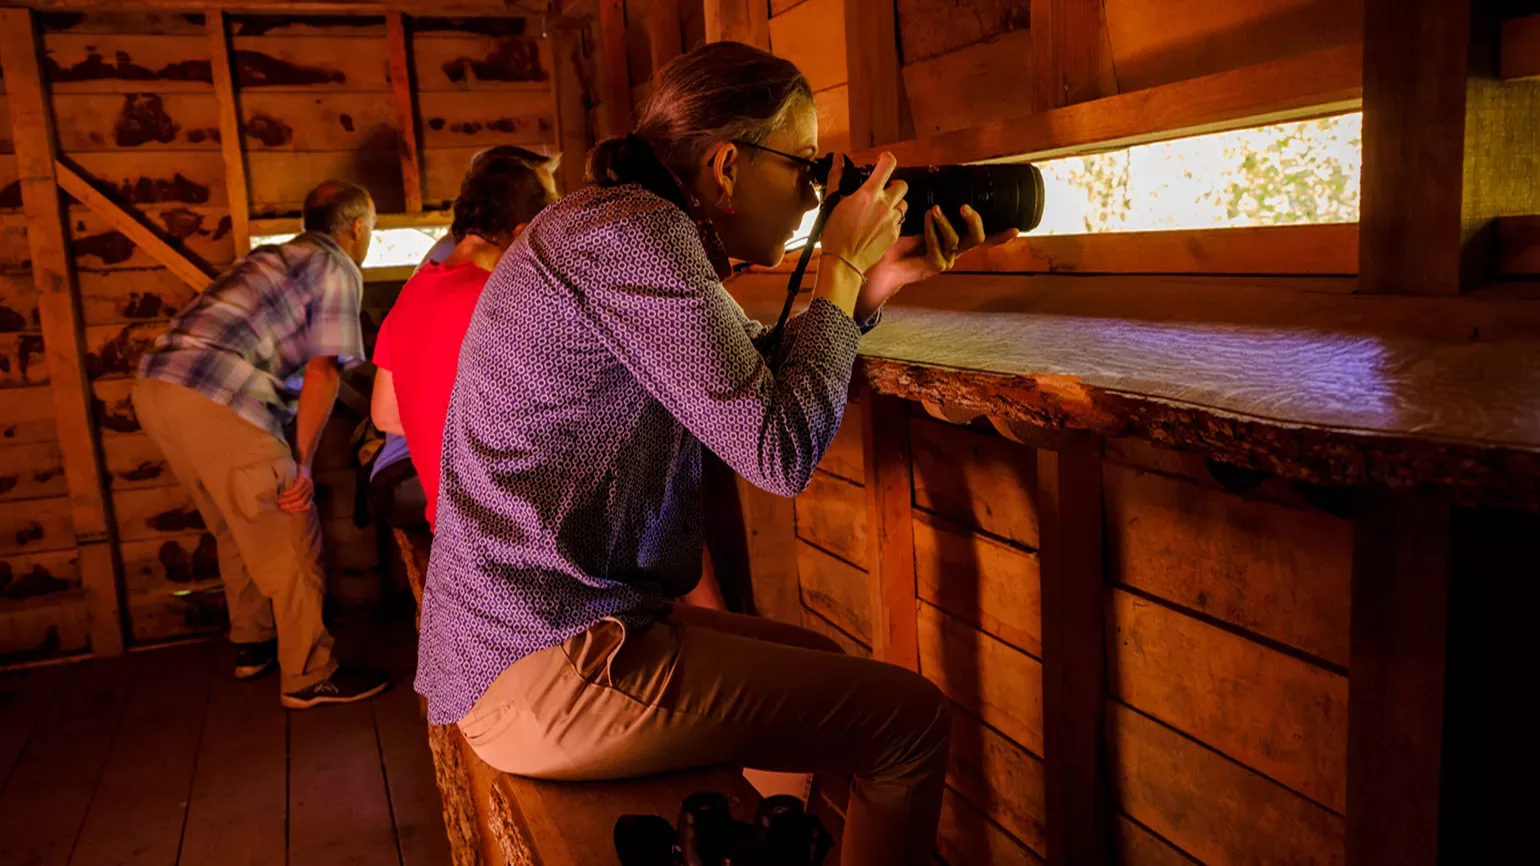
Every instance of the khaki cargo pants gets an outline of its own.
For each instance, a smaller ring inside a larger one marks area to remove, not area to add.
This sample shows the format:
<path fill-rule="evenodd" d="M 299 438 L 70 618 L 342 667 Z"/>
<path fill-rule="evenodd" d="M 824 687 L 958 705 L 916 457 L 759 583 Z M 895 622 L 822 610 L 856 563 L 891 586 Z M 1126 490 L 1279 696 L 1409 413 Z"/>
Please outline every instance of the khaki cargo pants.
<path fill-rule="evenodd" d="M 786 773 L 854 774 L 842 848 L 844 866 L 930 866 L 950 742 L 949 703 L 929 681 L 901 667 L 843 655 L 831 640 L 810 631 L 764 619 L 676 605 L 665 618 L 639 633 L 610 618 L 562 644 L 510 665 L 459 724 L 470 745 L 487 763 L 506 772 L 542 779 L 597 780 L 633 777 L 713 765 L 730 765 Z"/>
<path fill-rule="evenodd" d="M 302 514 L 290 514 L 276 507 L 277 492 L 298 476 L 288 445 L 220 404 L 188 388 L 157 380 L 139 379 L 133 391 L 134 408 L 143 429 L 158 446 L 178 481 L 191 495 L 207 527 L 217 540 L 220 568 L 231 620 L 230 639 L 241 644 L 277 639 L 282 691 L 294 693 L 329 677 L 337 666 L 332 653 L 333 640 L 321 620 L 325 589 L 319 520 L 314 507 Z"/>

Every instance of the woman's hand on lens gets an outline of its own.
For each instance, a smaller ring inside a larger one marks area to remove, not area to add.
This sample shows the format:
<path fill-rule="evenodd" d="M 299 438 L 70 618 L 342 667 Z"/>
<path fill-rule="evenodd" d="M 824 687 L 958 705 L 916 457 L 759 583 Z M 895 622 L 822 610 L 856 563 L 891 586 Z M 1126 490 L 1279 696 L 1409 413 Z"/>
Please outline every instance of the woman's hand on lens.
<path fill-rule="evenodd" d="M 860 292 L 854 314 L 858 321 L 868 321 L 883 304 L 904 285 L 923 280 L 949 270 L 961 254 L 979 246 L 994 246 L 1015 239 L 1018 234 L 1017 229 L 1010 229 L 987 238 L 980 215 L 965 204 L 961 210 L 967 236 L 961 238 L 939 206 L 932 207 L 924 216 L 924 236 L 899 238 L 867 273 L 868 280 Z"/>
<path fill-rule="evenodd" d="M 903 201 L 908 185 L 902 181 L 888 182 L 896 166 L 896 159 L 886 151 L 880 157 L 870 177 L 858 190 L 842 199 L 830 213 L 821 238 L 824 259 L 833 267 L 846 267 L 834 264 L 838 258 L 865 276 L 896 242 L 907 205 Z M 828 189 L 837 191 L 843 171 L 843 159 L 837 159 L 829 179 Z"/>

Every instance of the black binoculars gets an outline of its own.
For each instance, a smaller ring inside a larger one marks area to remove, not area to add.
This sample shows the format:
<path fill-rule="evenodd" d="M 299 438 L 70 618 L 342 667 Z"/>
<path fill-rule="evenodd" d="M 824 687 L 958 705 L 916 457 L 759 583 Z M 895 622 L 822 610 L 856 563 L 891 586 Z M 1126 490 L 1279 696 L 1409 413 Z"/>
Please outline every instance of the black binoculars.
<path fill-rule="evenodd" d="M 772 796 L 760 802 L 753 825 L 734 821 L 727 798 L 720 793 L 702 792 L 686 797 L 681 806 L 677 831 L 664 817 L 653 815 L 625 815 L 618 819 L 614 828 L 614 842 L 621 866 L 821 866 L 834 841 L 819 819 L 805 812 L 801 800 L 790 796 Z"/>
<path fill-rule="evenodd" d="M 1042 219 L 1044 203 L 1044 182 L 1040 169 L 1029 163 L 1008 164 L 900 166 L 893 173 L 891 179 L 905 181 L 909 187 L 904 199 L 909 205 L 900 235 L 918 235 L 923 233 L 925 211 L 939 204 L 949 219 L 953 219 L 963 205 L 969 205 L 980 215 L 986 234 L 991 235 L 1014 227 L 1024 233 L 1036 228 Z M 836 155 L 831 153 L 815 161 L 811 171 L 814 181 L 826 187 L 826 194 L 846 195 L 855 191 L 871 176 L 875 166 L 857 166 L 846 156 L 839 190 L 827 190 L 827 183 Z"/>

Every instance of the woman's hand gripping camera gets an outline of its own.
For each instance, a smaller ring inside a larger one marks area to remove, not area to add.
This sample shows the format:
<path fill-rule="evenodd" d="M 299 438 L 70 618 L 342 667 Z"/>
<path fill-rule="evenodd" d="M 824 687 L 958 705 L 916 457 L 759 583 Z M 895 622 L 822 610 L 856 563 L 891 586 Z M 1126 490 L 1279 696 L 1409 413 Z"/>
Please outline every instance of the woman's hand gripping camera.
<path fill-rule="evenodd" d="M 827 298 L 860 322 L 868 321 L 894 293 L 909 283 L 921 281 L 950 269 L 962 253 L 982 245 L 997 245 L 1014 239 L 1018 233 L 1014 228 L 986 238 L 981 217 L 968 205 L 961 210 L 967 237 L 961 237 L 938 205 L 925 214 L 923 236 L 900 238 L 900 230 L 909 206 L 905 198 L 909 187 L 903 180 L 888 182 L 897 164 L 891 153 L 883 152 L 866 183 L 835 205 L 822 234 L 822 264 L 816 295 Z M 838 190 L 844 160 L 835 159 L 826 188 Z M 846 271 L 849 278 L 824 279 L 825 274 Z"/>

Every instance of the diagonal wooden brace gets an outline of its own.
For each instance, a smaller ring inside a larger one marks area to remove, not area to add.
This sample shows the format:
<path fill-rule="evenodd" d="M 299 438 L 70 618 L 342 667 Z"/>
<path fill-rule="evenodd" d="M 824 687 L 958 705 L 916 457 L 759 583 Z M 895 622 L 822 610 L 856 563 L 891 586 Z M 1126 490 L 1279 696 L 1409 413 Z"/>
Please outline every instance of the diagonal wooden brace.
<path fill-rule="evenodd" d="M 209 285 L 213 276 L 201 266 L 173 247 L 156 232 L 98 190 L 87 179 L 61 160 L 55 160 L 55 169 L 58 185 L 84 204 L 190 286 L 201 291 Z"/>

